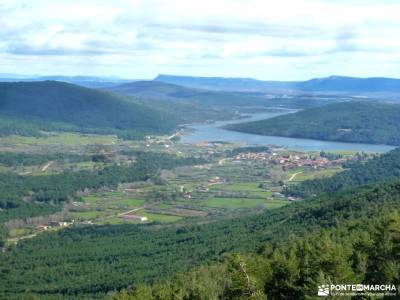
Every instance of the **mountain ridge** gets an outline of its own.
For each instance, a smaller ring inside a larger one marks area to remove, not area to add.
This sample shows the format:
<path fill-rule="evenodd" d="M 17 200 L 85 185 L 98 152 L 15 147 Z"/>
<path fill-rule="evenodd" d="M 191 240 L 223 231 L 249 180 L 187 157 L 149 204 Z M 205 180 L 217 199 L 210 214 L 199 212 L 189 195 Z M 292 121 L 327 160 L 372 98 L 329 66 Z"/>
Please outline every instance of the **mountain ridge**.
<path fill-rule="evenodd" d="M 53 81 L 41 81 L 39 82 L 28 82 L 0 83 L 0 112 L 3 118 L 16 118 L 26 120 L 37 120 L 52 123 L 62 123 L 79 128 L 99 128 L 117 131 L 126 130 L 133 130 L 163 132 L 172 130 L 176 125 L 173 116 L 165 114 L 141 104 L 126 100 L 124 97 L 110 92 L 96 90 L 63 82 Z"/>
<path fill-rule="evenodd" d="M 332 75 L 327 77 L 315 78 L 303 81 L 267 81 L 248 78 L 207 77 L 183 76 L 161 74 L 154 78 L 154 81 L 159 81 L 181 85 L 191 87 L 204 88 L 220 90 L 229 89 L 233 91 L 269 91 L 273 90 L 277 91 L 287 90 L 307 92 L 350 92 L 354 93 L 373 92 L 391 92 L 400 93 L 400 79 L 384 77 L 372 77 L 364 78 L 345 76 Z"/>
<path fill-rule="evenodd" d="M 381 92 L 400 93 L 400 79 L 382 76 L 366 77 L 360 77 L 336 75 L 332 75 L 325 77 L 318 77 L 305 80 L 286 81 L 284 80 L 261 80 L 249 77 L 225 77 L 213 76 L 209 77 L 201 76 L 192 76 L 161 74 L 157 75 L 153 80 L 129 79 L 112 76 L 92 76 L 78 75 L 74 76 L 54 75 L 24 75 L 4 73 L 0 75 L 0 81 L 7 82 L 13 82 L 40 81 L 53 80 L 66 82 L 92 88 L 110 88 L 121 85 L 139 81 L 155 81 L 168 83 L 193 88 L 224 91 L 251 92 L 311 92 L 364 93 L 377 93 Z"/>

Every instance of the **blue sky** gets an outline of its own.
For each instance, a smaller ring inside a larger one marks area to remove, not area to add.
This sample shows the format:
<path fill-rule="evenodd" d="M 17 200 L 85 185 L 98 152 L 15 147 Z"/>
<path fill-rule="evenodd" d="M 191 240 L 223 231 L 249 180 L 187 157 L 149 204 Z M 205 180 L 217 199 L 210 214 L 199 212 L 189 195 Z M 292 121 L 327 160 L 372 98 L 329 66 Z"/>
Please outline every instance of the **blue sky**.
<path fill-rule="evenodd" d="M 200 1 L 182 0 L 33 0 L 0 0 L 0 73 L 118 76 L 130 78 L 151 78 L 160 73 L 182 75 L 239 77 L 251 77 L 268 80 L 300 80 L 331 75 L 400 77 L 400 1 L 363 1 L 281 0 L 277 1 L 259 0 L 204 0 Z"/>

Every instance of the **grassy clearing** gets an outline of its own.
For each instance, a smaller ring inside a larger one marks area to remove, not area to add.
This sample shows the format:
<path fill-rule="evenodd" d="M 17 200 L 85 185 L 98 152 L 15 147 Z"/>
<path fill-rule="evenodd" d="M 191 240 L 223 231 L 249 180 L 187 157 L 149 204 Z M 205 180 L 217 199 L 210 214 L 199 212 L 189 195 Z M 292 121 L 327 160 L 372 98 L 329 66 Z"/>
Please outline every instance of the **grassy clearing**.
<path fill-rule="evenodd" d="M 114 216 L 114 217 L 105 218 L 104 220 L 95 223 L 101 225 L 107 224 L 112 225 L 116 225 L 130 223 L 141 223 L 140 221 L 134 220 L 124 220 L 123 218 Z"/>
<path fill-rule="evenodd" d="M 12 228 L 14 229 L 10 229 L 9 234 L 9 238 L 17 238 L 23 236 L 29 235 L 33 233 L 33 230 L 30 228 Z"/>
<path fill-rule="evenodd" d="M 316 179 L 314 178 L 328 177 L 332 176 L 337 173 L 343 171 L 343 169 L 341 168 L 332 168 L 330 169 L 318 170 L 312 171 L 308 171 L 297 174 L 293 180 L 293 182 L 299 182 L 307 180 Z"/>
<path fill-rule="evenodd" d="M 143 205 L 144 201 L 144 200 L 136 198 L 124 198 L 128 195 L 122 192 L 117 191 L 115 192 L 110 192 L 101 194 L 97 194 L 85 196 L 82 197 L 83 202 L 90 204 L 113 204 L 129 206 L 139 206 Z"/>
<path fill-rule="evenodd" d="M 161 204 L 156 204 L 158 205 L 154 206 L 154 208 L 161 209 L 169 209 L 173 207 L 172 205 L 163 203 L 159 203 Z"/>
<path fill-rule="evenodd" d="M 81 220 L 92 220 L 104 215 L 107 213 L 104 211 L 72 211 L 74 212 L 69 212 L 69 215 L 74 218 Z"/>
<path fill-rule="evenodd" d="M 120 200 L 116 200 L 116 204 L 128 206 L 138 207 L 143 205 L 144 204 L 144 200 L 140 199 L 122 199 Z"/>
<path fill-rule="evenodd" d="M 5 172 L 9 171 L 9 167 L 3 166 L 4 165 L 0 165 L 0 172 Z"/>
<path fill-rule="evenodd" d="M 88 203 L 95 203 L 99 202 L 100 198 L 98 196 L 94 196 L 90 195 L 91 196 L 83 196 L 82 198 L 83 202 Z"/>
<path fill-rule="evenodd" d="M 143 199 L 133 198 L 121 198 L 117 196 L 121 195 L 126 196 L 126 194 L 122 192 L 117 191 L 115 192 L 110 192 L 99 194 L 90 195 L 82 197 L 82 200 L 86 203 L 89 210 L 81 211 L 73 211 L 69 213 L 70 217 L 80 220 L 96 220 L 96 224 L 121 224 L 132 221 L 125 221 L 121 218 L 117 217 L 117 214 L 124 212 L 128 210 L 143 206 L 145 201 Z"/>
<path fill-rule="evenodd" d="M 207 200 L 206 199 L 205 203 L 207 206 L 220 208 L 234 208 L 232 209 L 241 208 L 248 208 L 260 206 L 266 206 L 266 200 L 264 199 L 256 199 L 234 198 L 212 198 Z"/>
<path fill-rule="evenodd" d="M 289 201 L 285 200 L 281 200 L 276 199 L 272 200 L 267 200 L 265 204 L 268 209 L 273 209 L 281 207 L 289 204 Z"/>
<path fill-rule="evenodd" d="M 220 184 L 211 186 L 210 189 L 214 191 L 235 192 L 241 192 L 246 193 L 246 196 L 250 198 L 267 198 L 271 196 L 271 191 L 263 189 L 259 187 L 259 183 L 255 182 L 251 183 L 244 183 L 224 184 Z"/>
<path fill-rule="evenodd" d="M 60 134 L 51 135 L 44 137 L 34 137 L 18 136 L 14 135 L 2 137 L 0 139 L 0 143 L 9 144 L 14 144 L 37 145 L 50 145 L 54 144 L 71 145 L 78 145 L 101 144 L 112 144 L 117 142 L 117 137 L 110 135 L 90 135 L 74 133 L 58 133 Z"/>
<path fill-rule="evenodd" d="M 144 212 L 145 213 L 140 212 L 139 215 L 147 217 L 150 221 L 157 222 L 166 223 L 170 223 L 178 221 L 183 217 L 170 215 L 152 213 Z"/>
<path fill-rule="evenodd" d="M 272 196 L 272 192 L 269 190 L 258 189 L 260 190 L 256 191 L 249 192 L 249 197 L 254 198 L 267 198 Z"/>
<path fill-rule="evenodd" d="M 238 182 L 240 183 L 225 184 L 217 185 L 213 186 L 216 187 L 218 189 L 234 191 L 246 191 L 250 192 L 257 191 L 264 191 L 258 187 L 259 183 L 255 182 L 247 183 L 242 183 Z"/>
<path fill-rule="evenodd" d="M 67 166 L 70 166 L 75 167 L 79 169 L 86 169 L 90 170 L 94 169 L 98 167 L 102 167 L 102 165 L 103 164 L 90 161 L 85 161 L 87 162 L 81 162 L 72 164 L 72 163 Z"/>
<path fill-rule="evenodd" d="M 104 196 L 113 197 L 121 197 L 125 195 L 125 193 L 121 191 L 114 191 L 106 193 L 105 192 Z"/>

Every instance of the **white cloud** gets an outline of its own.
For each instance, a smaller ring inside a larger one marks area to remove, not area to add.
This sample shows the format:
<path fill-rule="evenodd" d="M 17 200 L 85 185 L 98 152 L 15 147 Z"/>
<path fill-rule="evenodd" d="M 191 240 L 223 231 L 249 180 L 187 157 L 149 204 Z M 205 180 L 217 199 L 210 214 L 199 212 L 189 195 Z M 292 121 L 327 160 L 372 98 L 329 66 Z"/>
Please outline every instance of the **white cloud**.
<path fill-rule="evenodd" d="M 63 1 L 39 0 L 18 0 L 12 1 L 0 0 L 0 64 L 3 72 L 23 73 L 117 75 L 134 78 L 152 77 L 159 73 L 223 76 L 250 76 L 265 79 L 302 79 L 333 74 L 364 76 L 397 76 L 400 47 L 399 37 L 400 32 L 399 3 L 395 1 L 364 1 L 282 0 L 278 1 L 254 0 L 204 0 L 200 1 L 180 0 L 68 0 Z"/>

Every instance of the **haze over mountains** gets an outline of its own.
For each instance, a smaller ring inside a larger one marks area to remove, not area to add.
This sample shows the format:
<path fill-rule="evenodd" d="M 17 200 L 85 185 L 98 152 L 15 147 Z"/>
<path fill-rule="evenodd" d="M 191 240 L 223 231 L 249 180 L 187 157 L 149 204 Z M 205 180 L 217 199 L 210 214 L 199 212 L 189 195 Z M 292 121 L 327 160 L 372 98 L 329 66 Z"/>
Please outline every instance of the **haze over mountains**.
<path fill-rule="evenodd" d="M 343 76 L 332 76 L 312 79 L 304 81 L 266 81 L 249 78 L 242 78 L 183 76 L 160 74 L 152 80 L 140 80 L 143 82 L 160 82 L 191 88 L 219 91 L 242 92 L 301 92 L 305 93 L 310 92 L 359 94 L 366 93 L 400 93 L 400 79 L 393 78 L 377 77 L 363 78 Z M 16 74 L 0 74 L 0 81 L 6 82 L 25 81 L 37 81 L 52 80 L 61 81 L 94 88 L 113 88 L 120 85 L 119 90 L 124 90 L 129 93 L 130 83 L 140 81 L 136 79 L 126 79 L 112 76 L 108 77 L 96 76 L 43 76 L 39 75 L 35 76 L 27 76 Z M 143 83 L 135 88 L 137 93 L 139 88 L 149 88 Z M 150 87 L 157 89 L 157 84 Z"/>
<path fill-rule="evenodd" d="M 204 88 L 199 88 L 187 87 L 182 85 L 167 83 L 160 81 L 152 80 L 154 81 L 139 81 L 126 83 L 108 88 L 106 89 L 108 90 L 120 93 L 125 95 L 167 101 L 176 101 L 182 103 L 192 103 L 209 106 L 217 105 L 228 106 L 259 106 L 265 104 L 265 99 L 253 94 L 224 91 L 209 90 Z"/>
<path fill-rule="evenodd" d="M 17 74 L 3 73 L 0 76 L 0 82 L 20 82 L 43 81 L 60 81 L 74 84 L 79 85 L 86 87 L 93 88 L 104 88 L 128 82 L 135 81 L 132 79 L 123 79 L 118 77 L 112 76 L 103 77 L 99 76 L 70 76 L 60 75 L 46 76 L 36 75 L 30 76 Z"/>
<path fill-rule="evenodd" d="M 352 93 L 375 92 L 392 92 L 396 93 L 400 92 L 400 79 L 378 77 L 372 78 L 363 78 L 340 76 L 331 76 L 323 78 L 316 78 L 305 81 L 263 81 L 250 78 L 234 78 L 212 77 L 195 77 L 185 76 L 159 75 L 154 80 L 191 87 L 218 90 L 243 91 L 252 91 L 261 92 L 290 90 L 304 92 L 337 92 Z"/>

